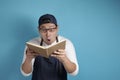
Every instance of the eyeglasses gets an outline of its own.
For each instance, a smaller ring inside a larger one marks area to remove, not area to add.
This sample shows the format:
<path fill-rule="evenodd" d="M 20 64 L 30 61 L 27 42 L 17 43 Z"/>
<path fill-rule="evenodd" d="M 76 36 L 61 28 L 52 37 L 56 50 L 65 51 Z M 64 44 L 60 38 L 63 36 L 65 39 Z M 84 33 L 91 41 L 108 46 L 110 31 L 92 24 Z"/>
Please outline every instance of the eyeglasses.
<path fill-rule="evenodd" d="M 44 28 L 40 28 L 40 30 L 42 33 L 46 33 L 47 31 L 52 32 L 53 32 L 58 28 L 56 27 L 54 28 L 50 28 L 46 29 Z"/>

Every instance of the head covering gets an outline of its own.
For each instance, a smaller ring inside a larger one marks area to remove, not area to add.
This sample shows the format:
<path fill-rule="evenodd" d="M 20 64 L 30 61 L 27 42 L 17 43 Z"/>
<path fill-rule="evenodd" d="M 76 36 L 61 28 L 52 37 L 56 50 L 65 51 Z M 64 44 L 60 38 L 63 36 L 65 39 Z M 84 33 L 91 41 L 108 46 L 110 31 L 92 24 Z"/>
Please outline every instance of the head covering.
<path fill-rule="evenodd" d="M 45 23 L 55 23 L 53 24 L 57 25 L 57 21 L 55 17 L 53 15 L 49 14 L 44 14 L 46 15 L 43 15 L 40 17 L 38 22 L 39 26 Z"/>

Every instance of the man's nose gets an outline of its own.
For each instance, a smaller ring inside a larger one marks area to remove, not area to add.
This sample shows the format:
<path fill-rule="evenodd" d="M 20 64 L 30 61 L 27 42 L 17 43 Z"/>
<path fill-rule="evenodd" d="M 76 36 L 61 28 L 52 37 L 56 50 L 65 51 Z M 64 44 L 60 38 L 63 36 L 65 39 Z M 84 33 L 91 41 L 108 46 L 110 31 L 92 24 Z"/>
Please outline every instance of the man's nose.
<path fill-rule="evenodd" d="M 48 29 L 46 32 L 46 36 L 50 36 L 50 31 Z"/>

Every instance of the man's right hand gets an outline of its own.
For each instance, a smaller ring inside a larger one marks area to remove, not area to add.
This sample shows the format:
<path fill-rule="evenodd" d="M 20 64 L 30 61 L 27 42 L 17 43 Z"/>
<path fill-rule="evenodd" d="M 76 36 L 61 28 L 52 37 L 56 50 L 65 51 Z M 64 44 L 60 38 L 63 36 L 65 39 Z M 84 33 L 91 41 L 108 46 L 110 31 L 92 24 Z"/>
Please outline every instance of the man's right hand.
<path fill-rule="evenodd" d="M 38 56 L 37 53 L 36 53 L 32 50 L 28 48 L 27 47 L 26 54 L 26 58 L 30 59 L 31 60 L 37 56 Z"/>

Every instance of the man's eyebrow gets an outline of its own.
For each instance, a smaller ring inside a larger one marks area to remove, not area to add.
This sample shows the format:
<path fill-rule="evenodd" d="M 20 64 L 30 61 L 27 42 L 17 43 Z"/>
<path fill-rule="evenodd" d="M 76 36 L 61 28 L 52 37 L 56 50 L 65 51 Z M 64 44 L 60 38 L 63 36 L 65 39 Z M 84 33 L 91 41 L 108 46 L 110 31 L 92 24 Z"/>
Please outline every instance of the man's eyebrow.
<path fill-rule="evenodd" d="M 41 26 L 41 28 L 57 28 L 54 26 Z"/>

